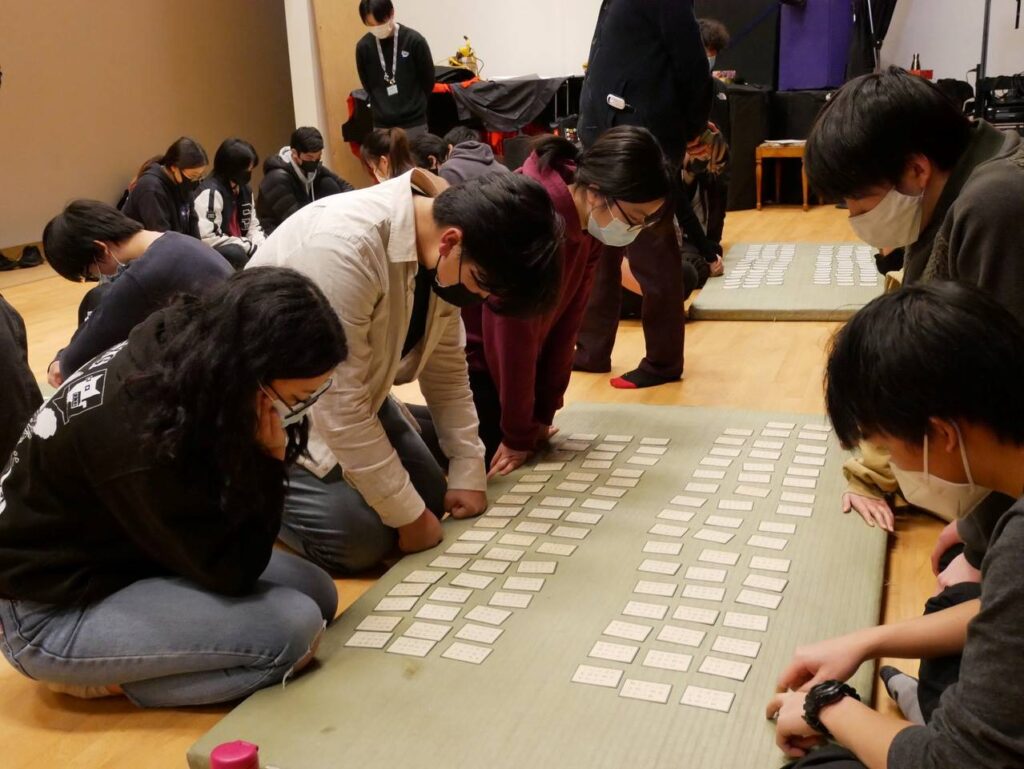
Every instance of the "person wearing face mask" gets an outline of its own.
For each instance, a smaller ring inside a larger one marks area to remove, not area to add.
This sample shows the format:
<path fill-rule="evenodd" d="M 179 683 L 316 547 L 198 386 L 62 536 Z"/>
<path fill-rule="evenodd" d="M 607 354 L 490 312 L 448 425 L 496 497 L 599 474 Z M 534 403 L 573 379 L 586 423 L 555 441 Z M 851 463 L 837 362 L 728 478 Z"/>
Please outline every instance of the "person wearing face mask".
<path fill-rule="evenodd" d="M 327 296 L 345 328 L 351 356 L 334 371 L 333 383 L 313 408 L 309 453 L 291 473 L 281 537 L 287 544 L 328 570 L 347 574 L 376 566 L 395 552 L 415 552 L 436 546 L 444 536 L 440 519 L 446 512 L 459 519 L 481 514 L 487 506 L 484 452 L 468 376 L 460 307 L 487 301 L 506 314 L 540 314 L 555 304 L 559 288 L 558 221 L 548 195 L 537 181 L 511 174 L 488 177 L 450 188 L 441 179 L 418 168 L 408 173 L 372 187 L 316 201 L 290 217 L 267 240 L 247 266 L 287 266 L 310 276 Z M 394 385 L 419 382 L 444 459 L 440 463 L 422 438 L 416 421 L 391 394 Z"/>
<path fill-rule="evenodd" d="M 1024 142 L 1014 132 L 1002 133 L 984 121 L 971 122 L 934 84 L 894 67 L 882 72 L 863 76 L 845 84 L 822 110 L 807 141 L 805 162 L 810 183 L 824 196 L 843 199 L 849 208 L 851 226 L 862 240 L 880 249 L 904 249 L 904 272 L 893 277 L 909 285 L 936 279 L 953 279 L 975 285 L 1001 301 L 1015 317 L 1024 322 L 1024 262 L 1006 256 L 1016 252 L 1024 236 Z M 844 468 L 850 485 L 843 499 L 843 510 L 855 510 L 870 524 L 893 531 L 893 507 L 905 504 L 885 453 L 867 444 Z"/>
<path fill-rule="evenodd" d="M 215 155 L 212 175 L 202 184 L 195 200 L 195 209 L 199 217 L 200 238 L 220 253 L 237 269 L 241 269 L 265 239 L 260 223 L 255 211 L 250 183 L 252 171 L 259 159 L 255 149 L 249 142 L 235 137 L 222 142 Z"/>
<path fill-rule="evenodd" d="M 826 407 L 841 443 L 849 448 L 866 438 L 887 449 L 912 491 L 960 513 L 969 510 L 983 487 L 1011 498 L 988 535 L 982 567 L 984 578 L 975 597 L 900 623 L 863 629 L 832 639 L 799 647 L 778 680 L 778 693 L 767 705 L 766 716 L 776 719 L 777 742 L 799 769 L 961 769 L 965 767 L 1018 767 L 1024 760 L 1024 702 L 1017 679 L 1024 652 L 1024 584 L 1019 575 L 1024 536 L 1024 409 L 1017 390 L 1024 375 L 1024 328 L 1008 310 L 988 293 L 967 285 L 938 281 L 907 287 L 872 301 L 837 334 L 830 351 L 826 376 Z M 955 660 L 956 676 L 946 684 L 933 708 L 922 708 L 922 724 L 883 715 L 855 698 L 844 683 L 863 663 L 882 657 L 921 658 L 922 688 L 935 662 Z M 914 398 L 899 395 L 910 387 Z M 825 745 L 830 736 L 838 745 Z"/>
<path fill-rule="evenodd" d="M 264 269 L 235 274 L 203 298 L 183 297 L 141 323 L 125 341 L 101 353 L 66 382 L 33 416 L 0 476 L 0 652 L 17 672 L 61 694 L 85 698 L 124 696 L 138 707 L 183 707 L 235 701 L 300 671 L 313 657 L 325 627 L 337 613 L 337 590 L 327 573 L 302 559 L 274 548 L 286 489 L 287 469 L 304 450 L 308 432 L 305 423 L 287 424 L 278 414 L 308 409 L 347 353 L 344 333 L 324 295 L 306 278 L 290 270 Z"/>
<path fill-rule="evenodd" d="M 622 245 L 665 215 L 667 196 L 672 192 L 668 167 L 656 139 L 645 129 L 625 125 L 605 132 L 584 152 L 561 137 L 547 136 L 538 139 L 519 173 L 542 183 L 565 226 L 561 255 L 562 273 L 558 304 L 548 313 L 526 319 L 500 315 L 489 304 L 463 309 L 471 385 L 491 475 L 505 475 L 522 465 L 551 434 L 553 421 L 570 379 L 575 345 L 603 245 Z"/>
<path fill-rule="evenodd" d="M 55 388 L 87 361 L 128 337 L 131 330 L 178 293 L 201 294 L 231 275 L 232 267 L 220 254 L 199 240 L 174 232 L 159 232 L 147 229 L 112 206 L 98 201 L 76 199 L 46 225 L 42 236 L 45 258 L 59 275 L 72 282 L 113 281 L 98 287 L 102 292 L 66 347 L 60 351 L 48 369 L 48 381 Z"/>
<path fill-rule="evenodd" d="M 262 230 L 268 236 L 286 219 L 304 206 L 315 200 L 354 189 L 352 185 L 323 165 L 322 159 L 324 147 L 323 135 L 315 127 L 300 127 L 293 132 L 288 146 L 283 147 L 279 152 L 266 158 L 256 204 L 256 210 Z"/>
<path fill-rule="evenodd" d="M 358 42 L 356 48 L 356 65 L 361 85 L 368 95 L 374 126 L 378 128 L 404 128 L 411 139 L 427 132 L 428 100 L 435 84 L 435 72 L 432 54 L 425 38 L 415 30 L 396 22 L 393 0 L 360 0 L 358 7 L 360 19 L 369 31 Z"/>
<path fill-rule="evenodd" d="M 382 183 L 394 177 L 402 175 L 417 165 L 411 152 L 409 138 L 402 128 L 375 128 L 366 137 L 360 147 L 360 155 L 364 165 L 378 184 Z"/>
<path fill-rule="evenodd" d="M 172 231 L 199 238 L 199 219 L 193 206 L 195 194 L 205 174 L 208 164 L 207 154 L 198 142 L 188 137 L 179 137 L 158 160 L 143 171 L 135 183 L 122 209 L 125 215 L 141 223 L 147 229 L 158 232 Z"/>

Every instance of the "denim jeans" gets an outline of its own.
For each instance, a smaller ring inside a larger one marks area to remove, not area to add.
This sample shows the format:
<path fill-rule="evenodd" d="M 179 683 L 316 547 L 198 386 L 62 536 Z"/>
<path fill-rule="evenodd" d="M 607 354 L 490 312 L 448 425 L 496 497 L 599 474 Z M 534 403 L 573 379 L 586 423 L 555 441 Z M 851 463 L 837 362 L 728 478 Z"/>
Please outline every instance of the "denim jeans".
<path fill-rule="evenodd" d="M 397 531 L 384 524 L 379 515 L 343 477 L 340 467 L 336 467 L 322 479 L 301 467 L 295 466 L 289 472 L 289 482 L 280 539 L 315 563 L 334 573 L 344 574 L 361 571 L 377 566 L 397 548 Z M 431 510 L 440 518 L 444 512 L 444 500 L 447 484 L 444 472 L 421 435 L 392 398 L 388 398 L 377 414 L 382 426 L 417 491 Z"/>
<path fill-rule="evenodd" d="M 333 620 L 337 606 L 337 591 L 326 572 L 298 557 L 276 550 L 251 594 L 235 597 L 213 594 L 182 578 L 161 577 L 140 580 L 101 600 L 85 606 L 66 607 L 23 601 L 0 600 L 0 651 L 19 672 L 38 681 L 81 686 L 120 685 L 131 702 L 142 707 L 181 707 L 234 701 L 280 681 L 307 652 L 326 622 Z"/>

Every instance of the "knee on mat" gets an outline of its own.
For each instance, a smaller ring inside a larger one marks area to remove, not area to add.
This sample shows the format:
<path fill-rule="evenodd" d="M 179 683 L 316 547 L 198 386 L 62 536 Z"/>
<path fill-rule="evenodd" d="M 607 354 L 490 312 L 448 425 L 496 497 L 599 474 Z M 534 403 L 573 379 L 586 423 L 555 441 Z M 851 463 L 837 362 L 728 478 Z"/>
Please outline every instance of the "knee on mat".
<path fill-rule="evenodd" d="M 331 622 L 336 617 L 338 606 L 338 595 L 335 583 L 331 576 L 323 569 L 309 562 L 310 574 L 304 585 L 304 592 L 316 603 L 324 620 Z"/>
<path fill-rule="evenodd" d="M 276 633 L 272 647 L 276 653 L 275 658 L 268 663 L 267 667 L 280 669 L 283 676 L 300 662 L 306 663 L 311 651 L 314 651 L 325 626 L 325 621 L 319 606 L 307 596 L 293 589 L 284 588 L 276 591 L 275 599 L 266 611 L 261 622 L 269 623 Z"/>
<path fill-rule="evenodd" d="M 385 526 L 378 520 L 376 526 L 367 526 L 347 530 L 339 534 L 333 534 L 335 542 L 307 542 L 303 548 L 308 558 L 331 574 L 348 574 L 360 572 L 376 567 L 394 550 L 397 540 L 397 534 L 395 530 Z"/>

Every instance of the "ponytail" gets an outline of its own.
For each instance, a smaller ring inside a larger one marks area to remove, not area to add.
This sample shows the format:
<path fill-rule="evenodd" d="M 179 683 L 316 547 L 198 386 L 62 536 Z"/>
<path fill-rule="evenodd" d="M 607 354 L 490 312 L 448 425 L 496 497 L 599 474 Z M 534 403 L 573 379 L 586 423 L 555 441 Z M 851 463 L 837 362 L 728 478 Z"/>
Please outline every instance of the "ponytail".
<path fill-rule="evenodd" d="M 404 130 L 400 128 L 377 128 L 370 132 L 364 140 L 360 149 L 360 155 L 365 165 L 370 166 L 373 160 L 384 157 L 388 158 L 391 177 L 396 177 L 416 167 L 411 152 L 408 137 Z"/>
<path fill-rule="evenodd" d="M 551 135 L 544 135 L 532 142 L 532 150 L 537 156 L 539 168 L 544 172 L 558 165 L 569 163 L 579 165 L 581 157 L 580 151 L 576 145 L 559 136 Z"/>

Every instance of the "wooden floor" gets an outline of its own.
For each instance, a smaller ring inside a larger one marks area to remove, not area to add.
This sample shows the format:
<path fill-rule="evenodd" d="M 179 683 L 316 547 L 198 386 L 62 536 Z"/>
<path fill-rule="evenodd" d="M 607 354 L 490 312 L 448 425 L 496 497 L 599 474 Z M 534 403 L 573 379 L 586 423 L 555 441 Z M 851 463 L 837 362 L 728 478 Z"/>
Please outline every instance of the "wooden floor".
<path fill-rule="evenodd" d="M 701 406 L 812 413 L 822 413 L 821 378 L 825 346 L 838 324 L 818 322 L 790 323 L 706 321 L 687 326 L 685 378 L 681 382 L 637 392 L 611 389 L 608 375 L 574 374 L 566 400 Z M 186 748 L 226 713 L 224 709 L 173 711 L 139 711 L 123 700 L 79 701 L 51 694 L 0 662 L 0 768 L 5 769 L 116 769 L 183 766 Z M 30 364 L 38 378 L 44 378 L 48 363 L 74 330 L 77 304 L 88 286 L 67 283 L 45 266 L 0 274 L 0 292 L 24 317 L 29 334 Z M 884 615 L 888 621 L 917 615 L 934 586 L 927 558 L 941 525 L 928 519 L 900 519 L 887 566 Z M 823 205 L 805 213 L 796 207 L 778 207 L 728 214 L 726 243 L 746 241 L 834 241 L 854 239 L 843 212 Z M 613 359 L 613 375 L 633 368 L 642 356 L 643 338 L 638 323 L 627 322 L 621 327 Z M 373 582 L 372 578 L 338 580 L 342 609 L 352 604 Z M 420 398 L 415 386 L 401 388 L 401 396 L 413 402 Z M 886 697 L 880 697 L 880 707 L 890 708 Z M 906 670 L 916 667 L 900 662 Z"/>

